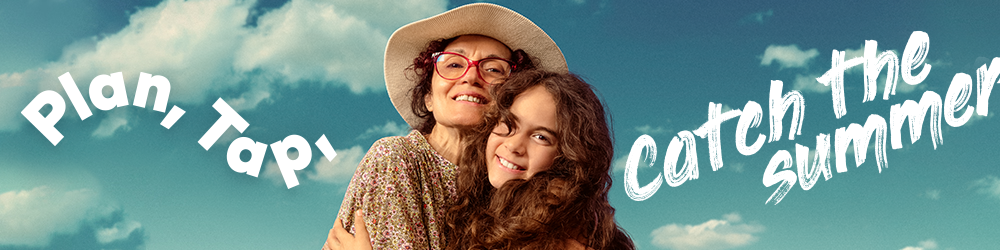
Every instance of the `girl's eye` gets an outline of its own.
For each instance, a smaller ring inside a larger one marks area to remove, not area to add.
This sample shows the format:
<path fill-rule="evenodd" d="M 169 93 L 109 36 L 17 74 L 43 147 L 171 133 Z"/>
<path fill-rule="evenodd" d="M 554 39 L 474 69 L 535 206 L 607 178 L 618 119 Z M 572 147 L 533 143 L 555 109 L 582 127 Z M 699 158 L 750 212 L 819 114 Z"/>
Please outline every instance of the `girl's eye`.
<path fill-rule="evenodd" d="M 539 142 L 544 145 L 551 145 L 552 143 L 552 142 L 548 136 L 538 133 L 534 134 L 533 133 L 532 138 L 533 138 Z"/>

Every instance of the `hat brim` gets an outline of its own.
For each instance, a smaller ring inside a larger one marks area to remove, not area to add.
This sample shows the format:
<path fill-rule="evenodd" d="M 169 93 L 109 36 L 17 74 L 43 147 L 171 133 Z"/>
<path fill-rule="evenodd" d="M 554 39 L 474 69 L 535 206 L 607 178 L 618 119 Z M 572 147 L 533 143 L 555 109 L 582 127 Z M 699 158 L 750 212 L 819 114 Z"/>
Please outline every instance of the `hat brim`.
<path fill-rule="evenodd" d="M 544 70 L 558 72 L 568 72 L 568 68 L 561 50 L 545 32 L 527 18 L 514 11 L 498 5 L 486 3 L 474 3 L 458 7 L 438 15 L 408 24 L 396 30 L 389 39 L 386 48 L 384 70 L 387 91 L 391 100 L 397 111 L 412 129 L 425 121 L 414 113 L 411 107 L 412 99 L 410 91 L 416 84 L 416 79 L 408 79 L 406 70 L 426 47 L 430 41 L 470 34 L 488 36 L 501 42 L 513 50 L 521 49 L 534 59 L 535 67 Z"/>

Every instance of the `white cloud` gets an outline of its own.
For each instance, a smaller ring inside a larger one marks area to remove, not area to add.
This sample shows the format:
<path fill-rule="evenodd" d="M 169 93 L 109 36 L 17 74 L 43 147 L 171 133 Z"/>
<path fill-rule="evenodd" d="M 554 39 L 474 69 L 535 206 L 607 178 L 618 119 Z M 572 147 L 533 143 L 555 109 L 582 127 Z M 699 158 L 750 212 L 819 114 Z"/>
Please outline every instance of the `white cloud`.
<path fill-rule="evenodd" d="M 627 154 L 619 157 L 613 160 L 612 165 L 613 172 L 624 172 L 625 166 L 627 162 L 628 155 Z"/>
<path fill-rule="evenodd" d="M 858 46 L 858 48 L 854 49 L 848 48 L 843 50 L 845 53 L 845 60 L 849 60 L 858 57 L 864 57 L 864 48 L 865 50 L 864 44 Z M 857 68 L 862 70 L 861 72 L 863 72 L 863 66 L 862 65 L 856 66 L 851 68 L 853 69 Z M 896 54 L 899 55 L 899 53 Z M 881 51 L 876 51 L 879 52 Z"/>
<path fill-rule="evenodd" d="M 661 135 L 670 134 L 674 133 L 675 130 L 661 126 L 652 127 L 654 126 L 646 124 L 648 125 L 639 126 L 634 128 L 637 132 L 644 134 L 651 135 Z M 612 166 L 612 172 L 624 172 L 625 166 L 626 165 L 628 156 L 627 151 L 621 151 L 627 154 L 621 155 L 617 158 L 613 159 Z M 649 163 L 640 163 L 639 166 L 640 170 L 647 167 Z M 628 146 L 630 147 L 625 149 L 630 150 L 632 146 Z M 728 108 L 728 106 L 724 106 L 724 109 Z"/>
<path fill-rule="evenodd" d="M 931 190 L 927 190 L 924 194 L 925 197 L 932 200 L 938 200 L 940 199 L 941 191 L 939 190 L 933 189 Z"/>
<path fill-rule="evenodd" d="M 391 32 L 407 23 L 445 11 L 446 2 L 437 0 L 381 1 L 335 1 L 293 0 L 281 7 L 259 17 L 256 29 L 252 29 L 234 56 L 233 67 L 239 72 L 262 70 L 288 82 L 309 81 L 344 83 L 354 94 L 385 89 L 382 77 L 383 56 L 385 45 Z"/>
<path fill-rule="evenodd" d="M 318 2 L 299 0 L 289 2 L 279 9 L 272 11 L 258 18 L 258 28 L 252 31 L 235 55 L 234 66 L 236 70 L 247 72 L 257 69 L 275 73 L 291 83 L 304 80 L 315 81 L 343 81 L 354 93 L 360 93 L 370 89 L 378 90 L 382 88 L 382 56 L 388 36 L 371 27 L 363 20 L 351 15 L 338 12 L 338 8 L 329 2 Z"/>
<path fill-rule="evenodd" d="M 807 53 L 807 51 L 802 51 L 793 45 L 781 47 L 773 45 L 768 47 L 768 50 L 775 46 L 773 59 L 766 57 L 769 51 L 765 51 L 761 65 L 769 65 L 772 63 L 768 59 L 778 61 L 782 68 L 805 67 L 808 63 L 809 59 L 805 57 L 812 58 L 818 55 L 814 53 Z M 828 64 L 822 67 L 822 72 L 817 72 L 813 71 L 797 74 L 793 84 L 793 89 L 799 90 L 805 93 L 829 93 L 831 87 L 819 83 L 816 79 L 829 70 Z M 856 83 L 859 89 L 863 83 L 863 79 L 864 67 L 862 63 L 845 70 L 845 86 Z M 928 84 L 909 85 L 902 80 L 897 66 L 896 79 L 897 83 L 895 91 L 896 94 L 903 94 L 926 90 Z M 864 57 L 864 46 L 863 44 L 856 48 L 848 48 L 843 50 L 845 53 L 845 60 L 850 60 L 857 57 Z M 877 84 L 878 98 L 882 98 L 882 92 L 884 88 L 886 80 L 887 69 L 883 68 L 881 73 L 876 81 Z M 782 57 L 789 58 L 788 62 L 782 63 Z M 886 50 L 880 50 L 875 52 L 878 55 Z M 894 50 L 898 57 L 900 53 Z M 815 49 L 811 49 L 810 52 L 815 52 Z M 940 61 L 936 63 L 945 64 Z"/>
<path fill-rule="evenodd" d="M 789 68 L 803 68 L 807 66 L 810 60 L 814 58 L 819 54 L 817 49 L 813 48 L 805 51 L 799 49 L 798 45 L 793 44 L 791 45 L 770 45 L 766 48 L 764 53 L 761 57 L 761 65 L 768 66 L 775 62 L 778 64 L 780 69 Z"/>
<path fill-rule="evenodd" d="M 133 249 L 129 246 L 141 246 L 144 242 L 144 234 L 141 223 L 124 218 L 122 209 L 108 205 L 101 201 L 97 192 L 90 189 L 81 189 L 65 191 L 45 186 L 41 186 L 28 190 L 11 191 L 0 194 L 0 233 L 0 248 L 11 246 L 48 248 L 46 246 L 62 245 L 66 243 L 53 241 L 81 242 L 94 246 L 73 245 L 81 249 L 101 249 L 112 245 L 122 249 Z M 58 239 L 52 236 L 59 235 Z"/>
<path fill-rule="evenodd" d="M 919 242 L 919 244 L 918 245 L 926 249 L 934 249 L 938 248 L 938 246 L 935 240 L 931 239 L 930 239 L 923 241 Z"/>
<path fill-rule="evenodd" d="M 131 16 L 128 25 L 119 32 L 98 40 L 92 50 L 83 49 L 69 52 L 76 54 L 63 55 L 64 59 L 46 68 L 52 71 L 50 77 L 55 77 L 64 72 L 70 72 L 79 86 L 88 86 L 89 79 L 99 74 L 123 72 L 126 85 L 134 86 L 140 72 L 162 75 L 169 79 L 171 86 L 170 101 L 197 103 L 204 101 L 211 90 L 223 89 L 235 86 L 237 79 L 232 78 L 232 57 L 248 32 L 243 26 L 251 4 L 247 2 L 231 0 L 227 1 L 165 1 L 154 7 L 140 10 Z"/>
<path fill-rule="evenodd" d="M 729 111 L 734 110 L 731 106 L 727 104 L 723 104 L 721 108 L 721 112 L 724 113 Z"/>
<path fill-rule="evenodd" d="M 804 93 L 829 93 L 831 89 L 830 87 L 822 84 L 815 79 L 821 76 L 817 74 L 803 75 L 805 74 L 797 74 L 795 79 L 793 83 L 792 89 L 797 90 Z"/>
<path fill-rule="evenodd" d="M 729 222 L 738 222 L 742 221 L 742 217 L 737 213 L 733 212 L 735 213 L 732 213 L 726 214 L 721 217 L 723 217 L 722 219 Z"/>
<path fill-rule="evenodd" d="M 729 168 L 733 171 L 737 173 L 742 173 L 745 171 L 746 165 L 745 163 L 741 162 L 736 162 L 734 163 L 729 163 L 724 166 Z"/>
<path fill-rule="evenodd" d="M 371 27 L 387 36 L 400 27 L 408 23 L 444 12 L 447 7 L 447 1 L 431 0 L 388 0 L 368 1 L 346 0 L 325 0 L 321 1 L 309 0 L 313 2 L 318 2 L 329 3 L 336 7 L 334 11 L 338 13 L 348 13 L 355 18 L 362 20 Z M 382 51 L 378 55 L 382 56 Z"/>
<path fill-rule="evenodd" d="M 1000 178 L 992 175 L 988 175 L 982 179 L 977 180 L 973 182 L 973 187 L 975 187 L 979 193 L 985 194 L 994 198 L 1000 199 Z"/>
<path fill-rule="evenodd" d="M 273 158 L 265 163 L 262 167 L 262 172 L 258 176 L 263 179 L 270 180 L 274 184 L 281 187 L 286 188 L 287 186 L 278 164 Z M 297 151 L 291 151 L 287 153 L 287 158 L 293 160 L 297 160 L 299 156 L 299 152 Z M 293 171 L 296 176 L 300 186 L 303 180 L 302 176 L 304 171 Z M 319 153 L 320 157 L 322 157 L 322 153 Z"/>
<path fill-rule="evenodd" d="M 63 192 L 42 186 L 29 190 L 10 191 L 0 194 L 0 222 L 0 231 L 4 232 L 0 237 L 0 244 L 24 245 L 37 246 L 48 243 L 50 236 L 55 233 L 70 233 L 76 231 L 80 221 L 85 219 L 88 211 L 97 205 L 97 193 L 88 189 L 81 189 Z"/>
<path fill-rule="evenodd" d="M 26 120 L 20 113 L 33 97 L 40 92 L 36 86 L 25 84 L 29 81 L 34 82 L 41 81 L 41 75 L 28 73 L 17 73 L 13 74 L 0 74 L 0 131 L 17 131 Z"/>
<path fill-rule="evenodd" d="M 901 249 L 903 250 L 928 250 L 937 249 L 938 245 L 934 239 L 930 239 L 923 241 L 919 242 L 917 246 L 908 246 Z"/>
<path fill-rule="evenodd" d="M 346 183 L 350 181 L 358 165 L 365 154 L 364 150 L 360 145 L 356 145 L 348 149 L 344 149 L 336 150 L 337 156 L 331 161 L 327 161 L 326 157 L 322 156 L 313 161 L 317 163 L 312 166 L 314 171 L 306 173 L 306 177 L 311 180 L 316 181 L 330 183 Z"/>
<path fill-rule="evenodd" d="M 228 148 L 235 139 L 242 137 L 242 133 L 232 127 L 228 127 L 219 138 L 211 147 L 221 147 L 224 149 L 228 150 Z M 251 127 L 243 132 L 248 132 L 257 128 Z M 266 144 L 270 142 L 261 142 Z"/>
<path fill-rule="evenodd" d="M 243 26 L 250 4 L 231 1 L 165 1 L 157 6 L 140 10 L 131 16 L 128 25 L 119 32 L 99 39 L 87 38 L 96 41 L 92 43 L 76 43 L 66 48 L 61 59 L 34 70 L 0 75 L 0 81 L 15 85 L 32 86 L 33 90 L 25 93 L 29 98 L 44 90 L 54 90 L 64 93 L 63 88 L 55 78 L 69 71 L 83 96 L 88 96 L 89 83 L 96 75 L 122 72 L 128 89 L 134 89 L 140 72 L 166 76 L 171 83 L 170 102 L 201 103 L 211 91 L 234 87 L 238 79 L 232 76 L 231 57 L 246 32 Z M 66 114 L 75 113 L 68 105 Z M 12 105 L 23 107 L 27 101 Z M 10 114 L 0 114 L 3 118 Z"/>
<path fill-rule="evenodd" d="M 259 177 L 263 179 L 269 180 L 275 185 L 283 187 L 286 187 L 284 180 L 277 163 L 273 160 L 271 160 L 266 162 L 262 168 L 262 173 L 259 174 Z"/>
<path fill-rule="evenodd" d="M 170 103 L 199 104 L 214 100 L 223 93 L 232 94 L 235 110 L 248 110 L 272 98 L 273 84 L 294 84 L 300 81 L 348 87 L 354 93 L 383 90 L 382 56 L 389 33 L 404 24 L 445 11 L 446 2 L 438 0 L 382 1 L 332 1 L 292 0 L 281 7 L 259 16 L 256 28 L 245 23 L 254 1 L 226 0 L 213 1 L 203 0 L 167 0 L 155 6 L 139 10 L 130 16 L 128 25 L 117 33 L 99 37 L 90 37 L 66 46 L 60 59 L 32 70 L 0 74 L 0 130 L 15 131 L 23 124 L 20 112 L 35 95 L 44 90 L 64 91 L 56 78 L 66 72 L 70 72 L 82 93 L 87 96 L 90 80 L 97 75 L 123 72 L 127 89 L 134 89 L 140 72 L 164 76 L 171 82 Z M 69 107 L 66 114 L 76 114 Z"/>
<path fill-rule="evenodd" d="M 655 230 L 651 234 L 653 244 L 658 247 L 679 250 L 729 249 L 748 245 L 755 242 L 758 238 L 752 234 L 763 232 L 764 226 L 753 224 L 747 224 L 741 223 L 742 219 L 738 213 L 725 214 L 721 220 L 715 219 L 710 220 L 698 225 L 687 225 L 671 224 L 663 226 Z"/>
<path fill-rule="evenodd" d="M 410 127 L 405 124 L 399 124 L 394 121 L 387 121 L 385 125 L 379 126 L 374 126 L 368 129 L 363 133 L 357 137 L 357 139 L 378 138 L 389 136 L 404 136 L 410 132 Z"/>
<path fill-rule="evenodd" d="M 991 111 L 990 110 L 986 116 L 982 116 L 978 114 L 978 111 L 972 115 L 971 118 L 962 126 L 967 126 L 969 125 L 978 123 L 980 121 L 988 119 L 995 117 L 995 112 Z M 960 113 L 965 111 L 959 111 L 961 112 L 957 112 L 957 114 L 962 114 Z M 970 101 L 970 105 L 974 105 L 976 104 L 971 104 L 973 102 L 971 102 Z"/>
<path fill-rule="evenodd" d="M 635 130 L 643 134 L 653 135 L 666 134 L 672 133 L 674 131 L 671 129 L 665 128 L 661 126 L 653 127 L 650 125 L 644 125 L 642 126 L 636 127 Z"/>
<path fill-rule="evenodd" d="M 356 145 L 346 149 L 335 149 L 337 156 L 331 161 L 327 161 L 326 157 L 318 152 L 313 152 L 314 155 L 318 154 L 316 158 L 312 160 L 313 164 L 302 170 L 295 172 L 300 185 L 304 185 L 304 180 L 309 180 L 319 182 L 340 184 L 347 183 L 351 180 L 356 168 L 365 154 L 365 150 L 360 145 Z M 278 165 L 274 160 L 266 161 L 258 177 L 268 180 L 277 186 L 284 188 L 286 185 Z M 289 158 L 294 159 L 298 157 L 298 152 L 289 153 Z"/>
<path fill-rule="evenodd" d="M 890 100 L 892 100 L 893 96 L 901 94 L 906 94 L 916 92 L 921 92 L 926 90 L 928 85 L 927 82 L 916 85 L 911 85 L 902 80 L 897 64 L 896 81 L 895 94 L 896 95 L 890 95 Z M 886 82 L 887 69 L 883 68 L 876 81 L 877 98 L 881 99 L 883 98 Z M 864 71 L 863 66 L 856 66 L 844 72 L 857 75 L 847 80 L 848 82 L 851 79 L 859 79 L 858 83 L 863 84 L 863 75 Z M 849 55 L 851 50 L 847 50 Z M 862 54 L 857 56 L 863 56 Z M 882 51 L 877 52 L 881 53 Z"/>
<path fill-rule="evenodd" d="M 256 108 L 259 103 L 266 103 L 271 101 L 271 84 L 279 81 L 272 76 L 264 75 L 258 75 L 258 76 L 248 81 L 247 85 L 249 86 L 247 91 L 242 93 L 239 97 L 225 99 L 226 102 L 236 111 L 250 110 Z"/>
<path fill-rule="evenodd" d="M 902 94 L 911 93 L 919 91 L 923 91 L 927 89 L 928 84 L 924 83 L 916 85 L 912 85 L 908 84 L 900 78 L 897 78 L 896 94 Z M 877 82 L 879 86 L 878 89 L 880 92 L 884 90 L 884 86 L 885 80 L 884 76 L 881 76 Z M 877 97 L 881 98 L 881 95 Z"/>
<path fill-rule="evenodd" d="M 117 108 L 110 111 L 108 117 L 105 118 L 93 132 L 90 136 L 97 138 L 106 138 L 111 136 L 120 129 L 124 131 L 129 131 L 132 127 L 128 125 L 130 120 L 135 119 L 129 115 L 129 109 L 127 108 Z"/>
<path fill-rule="evenodd" d="M 744 22 L 752 22 L 756 23 L 761 24 L 765 22 L 765 19 L 769 18 L 774 15 L 773 10 L 769 9 L 770 10 L 758 12 L 750 14 L 743 18 Z"/>
<path fill-rule="evenodd" d="M 111 227 L 100 229 L 95 233 L 98 240 L 101 244 L 106 244 L 125 239 L 127 239 L 132 233 L 141 228 L 141 224 L 135 221 L 120 221 L 116 223 Z"/>

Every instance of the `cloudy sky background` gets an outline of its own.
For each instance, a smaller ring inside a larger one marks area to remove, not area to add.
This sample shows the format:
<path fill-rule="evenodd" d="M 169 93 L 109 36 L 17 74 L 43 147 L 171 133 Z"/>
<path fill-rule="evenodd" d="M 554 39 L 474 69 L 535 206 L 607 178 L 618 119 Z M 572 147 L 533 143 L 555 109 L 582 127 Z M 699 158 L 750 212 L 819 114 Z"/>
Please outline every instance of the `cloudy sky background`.
<path fill-rule="evenodd" d="M 0 249 L 319 249 L 334 220 L 351 174 L 370 144 L 380 137 L 405 134 L 408 129 L 388 100 L 382 78 L 382 56 L 387 37 L 399 26 L 466 3 L 429 0 L 393 1 L 280 1 L 29 0 L 0 2 L 0 158 Z M 829 134 L 876 114 L 888 120 L 890 107 L 932 91 L 944 98 L 955 73 L 969 74 L 976 89 L 978 69 L 1000 55 L 1000 21 L 994 14 L 998 3 L 943 4 L 931 1 L 875 3 L 724 2 L 720 3 L 622 2 L 594 0 L 496 2 L 531 18 L 561 46 L 571 69 L 596 87 L 612 113 L 616 146 L 615 182 L 610 196 L 619 221 L 641 249 L 986 249 L 999 239 L 1000 173 L 998 166 L 997 97 L 987 116 L 976 115 L 961 127 L 951 127 L 941 118 L 941 142 L 935 146 L 925 119 L 920 139 L 910 144 L 908 127 L 903 129 L 902 149 L 886 148 L 888 168 L 877 169 L 874 143 L 868 147 L 866 161 L 856 168 L 853 153 L 847 153 L 847 172 L 833 171 L 831 179 L 821 179 L 807 192 L 797 182 L 778 205 L 764 203 L 779 185 L 765 186 L 762 180 L 767 164 L 779 149 L 795 153 L 795 143 L 815 150 L 817 134 Z M 638 182 L 644 186 L 662 172 L 670 139 L 685 131 L 693 131 L 707 121 L 709 102 L 722 104 L 723 111 L 742 109 L 749 100 L 764 106 L 761 126 L 749 129 L 750 140 L 769 131 L 768 91 L 772 80 L 784 81 L 783 91 L 800 90 L 806 104 L 802 133 L 788 140 L 789 116 L 783 120 L 783 137 L 746 157 L 733 144 L 738 118 L 724 122 L 720 128 L 723 168 L 713 172 L 706 139 L 696 137 L 699 176 L 677 187 L 663 186 L 645 201 L 634 201 L 625 194 L 623 169 L 630 149 L 640 135 L 649 134 L 658 144 L 654 167 L 638 169 Z M 883 100 L 884 70 L 879 78 L 876 99 L 865 103 L 861 65 L 848 70 L 844 76 L 847 116 L 834 117 L 830 88 L 814 80 L 830 69 L 832 50 L 847 51 L 847 58 L 862 56 L 865 40 L 878 40 L 878 52 L 889 50 L 901 56 L 912 31 L 925 31 L 931 39 L 926 62 L 934 66 L 924 82 L 912 87 L 899 78 L 895 95 Z M 130 105 L 133 100 L 140 71 L 170 79 L 169 106 L 187 111 L 169 130 L 159 124 L 167 114 L 153 110 L 151 97 L 144 108 L 129 105 L 105 111 L 91 107 L 93 115 L 81 120 L 57 78 L 68 71 L 90 105 L 89 84 L 98 75 L 122 72 Z M 258 179 L 232 170 L 225 159 L 229 143 L 241 135 L 269 145 L 294 133 L 313 143 L 324 134 L 338 154 L 329 162 L 314 144 L 309 166 L 296 172 L 300 185 L 287 190 L 271 151 L 267 151 Z M 20 114 L 36 94 L 52 89 L 68 100 L 64 117 L 55 126 L 65 138 L 55 147 Z M 221 97 L 250 124 L 242 134 L 231 128 L 207 151 L 196 143 L 220 116 L 211 105 Z M 974 89 L 969 104 L 979 107 Z"/>

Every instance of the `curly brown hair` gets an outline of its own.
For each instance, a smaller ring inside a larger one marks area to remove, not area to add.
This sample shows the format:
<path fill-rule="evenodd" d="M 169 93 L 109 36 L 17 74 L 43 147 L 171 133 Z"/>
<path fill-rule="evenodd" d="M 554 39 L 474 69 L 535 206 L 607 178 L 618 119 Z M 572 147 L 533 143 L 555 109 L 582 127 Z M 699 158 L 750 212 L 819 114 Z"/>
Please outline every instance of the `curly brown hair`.
<path fill-rule="evenodd" d="M 531 70 L 514 74 L 503 84 L 494 85 L 491 92 L 495 98 L 494 103 L 484 116 L 485 122 L 463 136 L 464 151 L 460 160 L 460 172 L 457 179 L 457 201 L 446 214 L 448 249 L 564 249 L 568 240 L 576 240 L 593 249 L 635 249 L 631 239 L 614 221 L 614 209 L 609 203 L 607 194 L 612 182 L 609 171 L 613 155 L 612 135 L 603 106 L 589 85 L 574 74 Z M 557 106 L 559 153 L 550 169 L 536 174 L 528 180 L 512 180 L 495 190 L 488 180 L 485 153 L 487 139 L 495 126 L 504 123 L 513 130 L 517 128 L 512 119 L 510 108 L 518 95 L 535 86 L 543 86 L 554 98 Z"/>
<path fill-rule="evenodd" d="M 411 108 L 413 113 L 419 117 L 425 119 L 422 123 L 417 125 L 414 129 L 425 134 L 430 133 L 436 121 L 431 112 L 426 107 L 424 97 L 431 92 L 431 80 L 433 76 L 434 69 L 433 54 L 437 52 L 441 52 L 452 42 L 461 36 L 451 37 L 453 38 L 435 40 L 428 43 L 426 49 L 422 52 L 413 60 L 413 64 L 406 69 L 411 72 L 417 84 L 410 90 L 411 98 Z M 535 66 L 530 56 L 521 49 L 511 50 L 511 61 L 515 63 L 513 72 L 532 69 L 536 67 Z"/>

